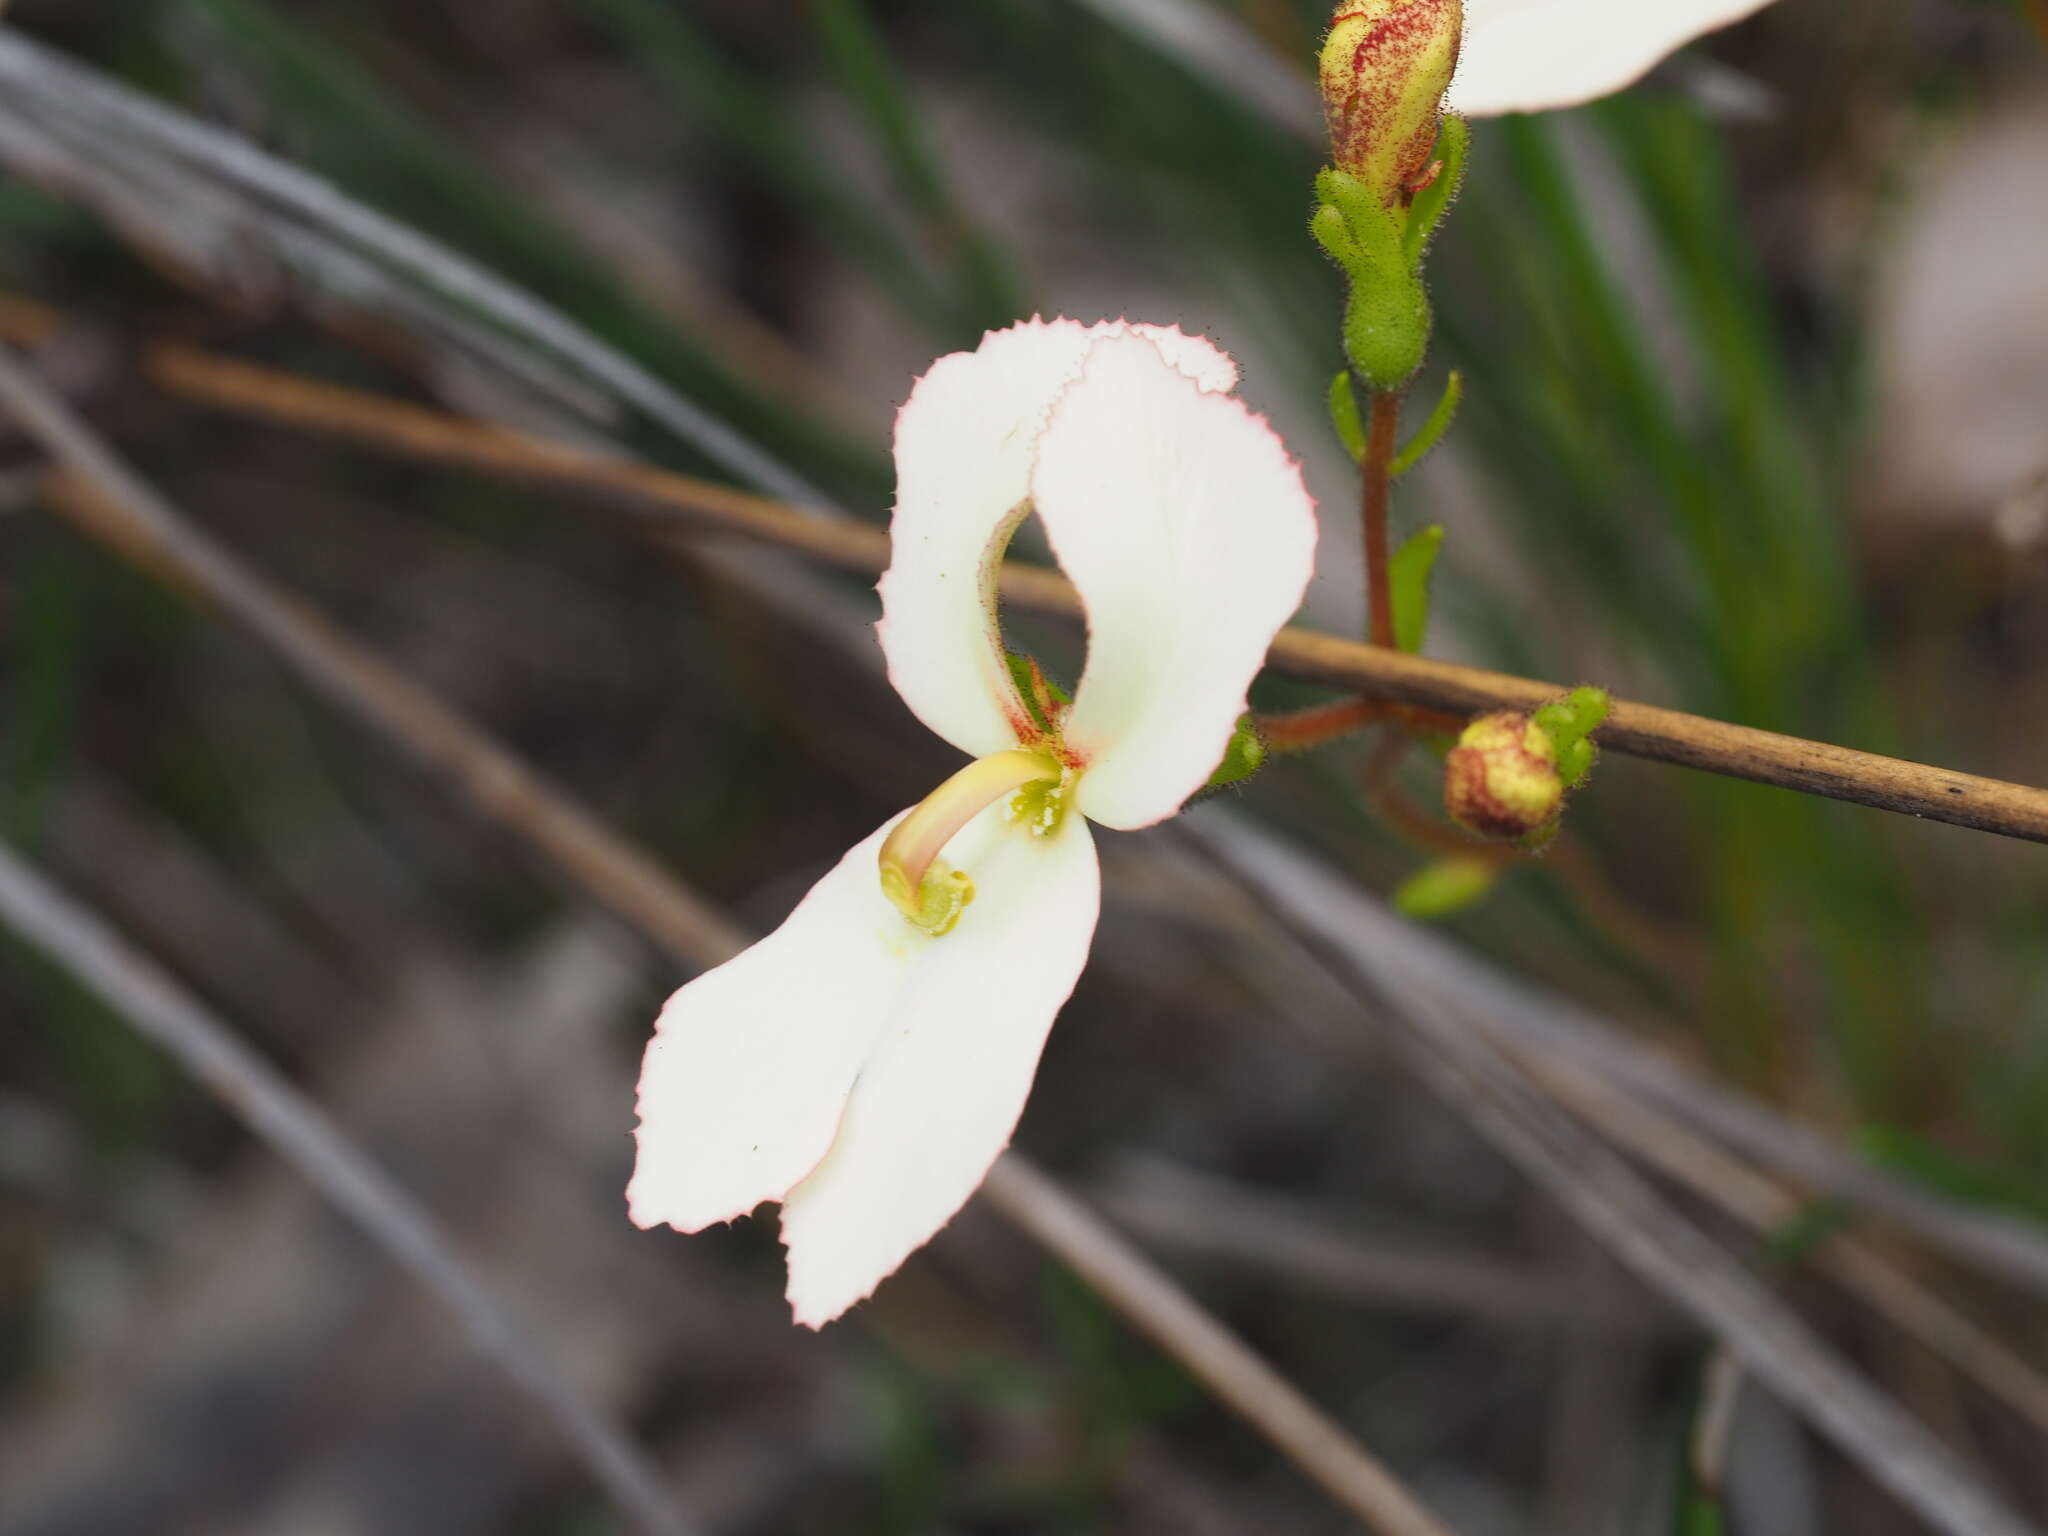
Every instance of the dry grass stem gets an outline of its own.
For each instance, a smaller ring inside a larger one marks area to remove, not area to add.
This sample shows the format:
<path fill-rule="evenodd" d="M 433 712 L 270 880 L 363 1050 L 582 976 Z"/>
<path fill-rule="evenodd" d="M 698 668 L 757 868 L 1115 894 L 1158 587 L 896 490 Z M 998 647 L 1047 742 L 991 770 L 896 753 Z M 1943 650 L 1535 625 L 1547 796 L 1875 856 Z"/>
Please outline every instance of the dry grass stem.
<path fill-rule="evenodd" d="M 1708 1328 L 1752 1377 L 1768 1386 L 1904 1505 L 1948 1536 L 2040 1536 L 2039 1529 L 2009 1507 L 1973 1470 L 1821 1341 L 1791 1310 L 1657 1193 L 1641 1176 L 1533 1087 L 1517 1062 L 1492 1044 L 1484 1015 L 1451 1006 L 1442 996 L 1389 978 L 1356 938 L 1357 917 L 1372 902 L 1274 838 L 1235 819 L 1213 814 L 1193 819 L 1196 838 L 1221 870 L 1244 883 L 1310 960 L 1350 987 L 1362 1006 L 1387 1024 L 1409 1063 L 1477 1130 L 1647 1284 Z"/>
<path fill-rule="evenodd" d="M 1761 1235 L 1777 1232 L 1800 1215 L 1802 1203 L 1789 1192 L 1680 1124 L 1645 1108 L 1582 1067 L 1519 1052 L 1525 1068 L 1559 1099 L 1608 1139 Z M 1997 1398 L 2048 1438 L 2048 1380 L 2018 1355 L 1861 1240 L 1838 1235 L 1821 1244 L 1812 1261 L 1845 1290 Z"/>
<path fill-rule="evenodd" d="M 0 921 L 68 972 L 136 1030 L 172 1056 L 254 1132 L 372 1236 L 389 1256 L 456 1314 L 483 1354 L 494 1361 L 553 1420 L 599 1486 L 641 1528 L 658 1536 L 686 1536 L 696 1528 L 675 1505 L 648 1457 L 529 1342 L 527 1332 L 462 1260 L 433 1217 L 394 1182 L 313 1103 L 161 970 L 4 847 L 0 845 Z"/>
<path fill-rule="evenodd" d="M 195 403 L 361 444 L 378 451 L 455 467 L 663 518 L 682 514 L 700 529 L 787 548 L 863 574 L 882 572 L 890 558 L 885 531 L 635 462 L 463 420 L 447 413 L 173 345 L 150 349 L 145 371 L 161 388 Z M 2048 843 L 2048 791 L 1620 700 L 1597 737 L 1604 749 L 2024 840 Z M 1368 697 L 1461 717 L 1502 709 L 1531 709 L 1560 695 L 1564 686 L 1436 660 L 1291 627 L 1277 637 L 1267 662 L 1277 672 Z M 1082 617 L 1078 596 L 1058 572 L 1012 560 L 1002 569 L 1002 599 L 1021 609 L 1073 619 Z M 31 339 L 48 321 L 17 302 L 0 310 L 0 325 L 16 339 Z M 650 536 L 688 540 L 689 533 L 656 527 Z"/>

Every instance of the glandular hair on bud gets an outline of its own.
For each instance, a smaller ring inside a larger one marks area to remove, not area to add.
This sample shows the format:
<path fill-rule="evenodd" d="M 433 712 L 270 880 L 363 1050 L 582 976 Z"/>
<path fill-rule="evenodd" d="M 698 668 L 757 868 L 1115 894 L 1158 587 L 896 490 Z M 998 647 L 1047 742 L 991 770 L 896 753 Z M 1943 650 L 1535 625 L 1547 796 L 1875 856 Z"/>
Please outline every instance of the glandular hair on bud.
<path fill-rule="evenodd" d="M 1522 839 L 1541 832 L 1555 820 L 1561 808 L 1566 788 L 1551 738 L 1529 715 L 1505 712 L 1480 717 L 1468 726 L 1446 760 L 1446 810 L 1459 824 L 1484 837 L 1503 840 Z"/>
<path fill-rule="evenodd" d="M 1457 63 L 1463 24 L 1463 0 L 1352 0 L 1337 7 L 1320 56 L 1320 84 L 1336 168 L 1365 180 L 1390 204 L 1424 179 L 1439 130 L 1443 98 Z"/>

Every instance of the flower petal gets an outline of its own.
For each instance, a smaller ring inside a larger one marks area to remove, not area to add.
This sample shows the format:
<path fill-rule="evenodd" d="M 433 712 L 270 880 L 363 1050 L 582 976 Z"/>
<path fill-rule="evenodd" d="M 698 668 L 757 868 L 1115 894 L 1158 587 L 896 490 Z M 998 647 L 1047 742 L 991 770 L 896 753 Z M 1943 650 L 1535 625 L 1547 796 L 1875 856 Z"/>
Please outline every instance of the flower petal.
<path fill-rule="evenodd" d="M 1233 398 L 1196 389 L 1145 338 L 1111 337 L 1096 342 L 1077 381 L 1062 396 L 1041 439 L 1032 497 L 1059 562 L 1081 593 L 1089 615 L 1088 662 L 1063 734 L 1086 766 L 1077 788 L 1079 810 L 1112 827 L 1141 827 L 1171 815 L 1203 784 L 1222 758 L 1273 636 L 1299 605 L 1314 564 L 1315 510 L 1297 465 L 1267 423 Z"/>
<path fill-rule="evenodd" d="M 1580 103 L 1622 89 L 1693 38 L 1760 10 L 1769 0 L 1465 0 L 1466 30 L 1461 60 L 1446 103 L 1452 110 L 1475 116 L 1542 110 Z"/>
<path fill-rule="evenodd" d="M 1026 1100 L 1046 1036 L 1084 965 L 1099 911 L 1099 872 L 1086 820 L 1071 814 L 1053 834 L 1040 838 L 1002 820 L 996 806 L 954 840 L 947 857 L 972 872 L 978 894 L 952 933 L 924 943 L 849 1100 L 837 1139 L 823 1162 L 788 1194 L 781 1218 L 789 1265 L 789 1297 L 797 1322 L 819 1328 L 867 1295 L 960 1209 L 1008 1143 Z"/>
<path fill-rule="evenodd" d="M 844 855 L 773 934 L 681 988 L 668 1000 L 646 1053 L 639 1085 L 638 1158 L 627 1193 L 631 1220 L 644 1228 L 666 1223 L 689 1233 L 746 1214 L 764 1200 L 778 1200 L 817 1166 L 832 1144 L 853 1082 L 866 1062 L 924 939 L 907 925 L 880 891 L 876 854 L 898 817 Z"/>
<path fill-rule="evenodd" d="M 1030 487 L 1031 462 L 1047 413 L 1060 392 L 1075 377 L 1095 338 L 1139 332 L 1152 338 L 1172 362 L 1203 389 L 1225 392 L 1236 382 L 1236 364 L 1205 340 L 1165 328 L 1110 321 L 1092 327 L 1060 319 L 1025 323 L 985 336 L 977 352 L 942 356 L 918 382 L 898 414 L 895 439 L 898 488 L 892 527 L 892 564 L 879 585 L 884 610 L 878 633 L 894 686 L 926 726 L 974 757 L 1016 746 L 1026 717 L 1010 680 L 997 631 L 991 561 L 1000 558 Z"/>

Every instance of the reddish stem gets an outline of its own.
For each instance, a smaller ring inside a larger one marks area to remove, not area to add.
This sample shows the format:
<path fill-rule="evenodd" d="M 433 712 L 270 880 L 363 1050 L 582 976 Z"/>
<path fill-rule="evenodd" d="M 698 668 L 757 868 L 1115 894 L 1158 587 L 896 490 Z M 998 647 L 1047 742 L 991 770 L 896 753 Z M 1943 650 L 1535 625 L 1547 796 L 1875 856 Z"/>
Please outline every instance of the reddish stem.
<path fill-rule="evenodd" d="M 1287 753 L 1303 751 L 1340 739 L 1388 716 L 1393 707 L 1382 701 L 1354 698 L 1283 714 L 1257 716 L 1255 724 L 1261 739 L 1270 752 Z"/>
<path fill-rule="evenodd" d="M 1456 734 L 1468 723 L 1464 717 L 1389 700 L 1353 698 L 1282 714 L 1258 715 L 1254 720 L 1261 739 L 1270 751 L 1283 754 L 1308 750 L 1344 738 L 1381 721 L 1397 721 L 1414 731 Z"/>
<path fill-rule="evenodd" d="M 1366 450 L 1362 463 L 1362 520 L 1370 643 L 1392 650 L 1396 644 L 1391 600 L 1389 526 L 1391 465 L 1395 455 L 1401 399 L 1397 392 L 1373 394 L 1370 407 Z"/>

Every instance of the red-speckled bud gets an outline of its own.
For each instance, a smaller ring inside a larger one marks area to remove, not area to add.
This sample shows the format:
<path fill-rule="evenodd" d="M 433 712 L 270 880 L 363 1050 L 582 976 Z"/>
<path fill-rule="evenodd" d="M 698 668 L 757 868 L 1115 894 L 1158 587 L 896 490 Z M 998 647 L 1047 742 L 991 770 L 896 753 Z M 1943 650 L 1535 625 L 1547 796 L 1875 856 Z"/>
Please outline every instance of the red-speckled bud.
<path fill-rule="evenodd" d="M 1320 82 L 1336 168 L 1367 181 L 1390 202 L 1425 176 L 1439 128 L 1443 99 L 1456 65 L 1462 33 L 1463 0 L 1353 0 L 1338 7 L 1320 56 Z"/>
<path fill-rule="evenodd" d="M 1551 737 L 1527 715 L 1505 712 L 1479 717 L 1465 731 L 1446 761 L 1446 808 L 1451 817 L 1472 832 L 1490 838 L 1512 841 L 1541 831 L 1557 818 L 1566 791 Z"/>

